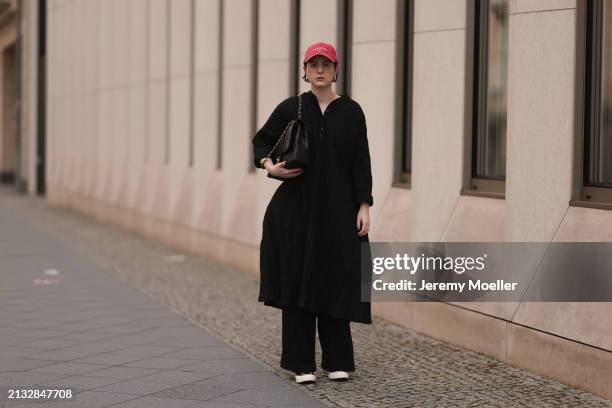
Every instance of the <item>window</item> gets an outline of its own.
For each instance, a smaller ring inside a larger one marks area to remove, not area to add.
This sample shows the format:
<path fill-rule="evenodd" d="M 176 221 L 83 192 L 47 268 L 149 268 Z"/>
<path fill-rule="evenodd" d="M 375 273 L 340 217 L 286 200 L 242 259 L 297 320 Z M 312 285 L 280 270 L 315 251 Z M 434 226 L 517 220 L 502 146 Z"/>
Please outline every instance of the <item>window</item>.
<path fill-rule="evenodd" d="M 258 74 L 259 62 L 259 0 L 252 0 L 251 41 L 251 93 L 250 128 L 249 143 L 252 136 L 258 131 L 257 123 L 259 82 Z M 249 169 L 249 172 L 255 172 L 256 169 L 254 163 L 253 157 L 251 157 Z M 249 154 L 252 156 L 252 145 L 248 143 Z"/>
<path fill-rule="evenodd" d="M 170 162 L 170 153 L 171 113 L 171 78 L 172 74 L 171 70 L 172 54 L 171 46 L 172 24 L 172 9 L 171 0 L 166 0 L 166 41 L 167 49 L 165 69 L 166 69 L 165 96 L 166 100 L 165 107 L 165 117 L 164 162 L 167 166 Z"/>
<path fill-rule="evenodd" d="M 302 68 L 301 57 L 299 50 L 300 38 L 300 21 L 301 17 L 300 12 L 301 8 L 301 4 L 300 0 L 291 0 L 290 7 L 290 37 L 289 64 L 290 68 L 289 79 L 289 95 L 298 95 L 300 82 L 302 79 L 300 73 Z"/>
<path fill-rule="evenodd" d="M 190 45 L 189 90 L 189 99 L 190 97 L 189 106 L 190 111 L 189 120 L 189 154 L 188 161 L 189 167 L 193 167 L 194 165 L 195 121 L 195 56 L 196 26 L 195 28 L 196 20 L 196 0 L 191 0 L 190 5 Z"/>
<path fill-rule="evenodd" d="M 411 123 L 412 111 L 412 72 L 414 27 L 413 22 L 414 0 L 397 1 L 397 38 L 396 61 L 397 67 L 396 71 L 395 132 L 395 155 L 394 160 L 395 164 L 394 187 L 410 187 L 412 147 Z"/>
<path fill-rule="evenodd" d="M 224 21 L 225 17 L 224 0 L 218 0 L 219 20 L 219 24 L 218 39 L 219 43 L 218 54 L 218 65 L 217 70 L 218 76 L 217 81 L 217 104 L 218 108 L 217 117 L 217 148 L 216 169 L 220 170 L 222 168 L 223 138 L 222 136 L 223 132 L 223 93 L 224 71 L 224 48 L 225 44 L 224 31 Z"/>
<path fill-rule="evenodd" d="M 340 94 L 346 94 L 350 95 L 351 87 L 352 32 L 353 8 L 353 0 L 338 0 L 338 47 L 337 51 L 339 60 L 341 61 L 338 74 L 338 81 L 336 85 L 336 92 Z"/>
<path fill-rule="evenodd" d="M 470 17 L 472 21 L 467 25 L 472 29 L 467 38 L 473 45 L 473 53 L 468 60 L 472 67 L 472 101 L 468 105 L 472 111 L 467 116 L 469 127 L 467 132 L 471 149 L 467 152 L 470 159 L 465 161 L 471 166 L 467 171 L 466 183 L 467 187 L 463 192 L 500 198 L 504 198 L 505 186 L 506 152 L 507 75 L 508 59 L 508 0 L 472 0 Z"/>
<path fill-rule="evenodd" d="M 578 11 L 577 54 L 577 122 L 575 162 L 575 183 L 573 198 L 583 204 L 589 206 L 612 205 L 612 0 L 589 0 L 582 3 Z"/>

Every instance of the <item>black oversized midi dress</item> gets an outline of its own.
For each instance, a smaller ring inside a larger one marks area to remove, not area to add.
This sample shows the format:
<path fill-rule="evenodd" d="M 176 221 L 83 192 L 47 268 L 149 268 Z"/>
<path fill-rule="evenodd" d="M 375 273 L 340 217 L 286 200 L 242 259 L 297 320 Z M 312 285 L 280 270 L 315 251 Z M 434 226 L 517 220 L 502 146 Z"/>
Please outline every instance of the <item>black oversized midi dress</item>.
<path fill-rule="evenodd" d="M 371 306 L 369 301 L 362 301 L 361 293 L 362 283 L 360 267 L 362 242 L 369 242 L 368 236 L 359 237 L 356 223 L 359 206 L 363 202 L 373 206 L 371 165 L 365 116 L 359 104 L 346 94 L 334 99 L 322 113 L 315 94 L 309 91 L 302 93 L 302 116 L 309 130 L 310 144 L 310 164 L 299 176 L 282 181 L 274 193 L 265 211 L 260 249 L 260 288 L 258 300 L 269 306 L 280 308 L 293 307 L 361 323 L 371 323 Z M 260 167 L 260 160 L 268 154 L 289 122 L 297 117 L 298 97 L 292 96 L 281 102 L 252 140 L 255 166 Z"/>

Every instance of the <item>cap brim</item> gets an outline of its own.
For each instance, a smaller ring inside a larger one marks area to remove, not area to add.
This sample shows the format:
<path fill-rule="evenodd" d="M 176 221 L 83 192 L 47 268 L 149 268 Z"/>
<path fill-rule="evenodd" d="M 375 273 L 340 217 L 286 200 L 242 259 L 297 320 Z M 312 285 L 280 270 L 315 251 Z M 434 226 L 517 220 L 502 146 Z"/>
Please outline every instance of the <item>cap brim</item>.
<path fill-rule="evenodd" d="M 304 63 L 308 62 L 310 60 L 315 57 L 320 55 L 325 57 L 329 60 L 333 62 L 337 62 L 338 61 L 331 58 L 326 54 L 322 53 L 316 53 L 311 56 L 306 60 L 304 60 Z"/>

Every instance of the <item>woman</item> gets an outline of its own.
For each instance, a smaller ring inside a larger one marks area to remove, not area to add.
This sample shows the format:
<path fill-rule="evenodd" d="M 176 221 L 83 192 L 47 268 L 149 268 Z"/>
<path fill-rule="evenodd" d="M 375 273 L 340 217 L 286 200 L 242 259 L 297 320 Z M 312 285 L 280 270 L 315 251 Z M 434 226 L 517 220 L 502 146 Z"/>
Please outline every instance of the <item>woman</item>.
<path fill-rule="evenodd" d="M 296 119 L 298 112 L 298 96 L 288 97 L 276 107 L 267 121 L 252 139 L 255 165 L 284 180 L 276 190 L 265 212 L 260 250 L 260 290 L 258 300 L 267 305 L 282 309 L 282 346 L 281 367 L 294 372 L 297 383 L 315 382 L 315 324 L 318 328 L 322 352 L 321 366 L 332 380 L 346 380 L 355 369 L 350 321 L 371 324 L 371 315 L 368 284 L 363 284 L 368 290 L 366 301 L 362 302 L 360 265 L 361 243 L 367 242 L 370 226 L 369 207 L 373 205 L 371 167 L 365 116 L 359 104 L 346 95 L 337 95 L 332 88 L 332 83 L 337 81 L 339 63 L 333 46 L 325 43 L 316 43 L 307 48 L 303 62 L 304 80 L 310 84 L 310 90 L 302 94 L 302 116 L 309 130 L 309 146 L 310 162 L 307 168 L 287 169 L 284 162 L 276 163 L 267 157 L 289 121 Z"/>

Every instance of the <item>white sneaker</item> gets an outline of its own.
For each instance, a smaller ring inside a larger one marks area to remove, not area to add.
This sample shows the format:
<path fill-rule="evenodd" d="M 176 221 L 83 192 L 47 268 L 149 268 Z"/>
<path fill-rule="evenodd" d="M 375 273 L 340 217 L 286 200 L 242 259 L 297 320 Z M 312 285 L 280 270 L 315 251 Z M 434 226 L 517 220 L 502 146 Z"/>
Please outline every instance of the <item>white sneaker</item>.
<path fill-rule="evenodd" d="M 296 383 L 301 384 L 307 384 L 316 382 L 316 376 L 312 373 L 301 373 L 295 375 L 295 379 Z"/>
<path fill-rule="evenodd" d="M 349 375 L 347 372 L 343 371 L 334 371 L 328 373 L 328 377 L 330 380 L 337 381 L 344 381 L 349 379 Z"/>

